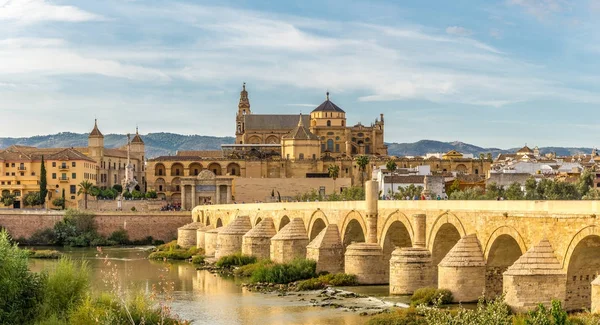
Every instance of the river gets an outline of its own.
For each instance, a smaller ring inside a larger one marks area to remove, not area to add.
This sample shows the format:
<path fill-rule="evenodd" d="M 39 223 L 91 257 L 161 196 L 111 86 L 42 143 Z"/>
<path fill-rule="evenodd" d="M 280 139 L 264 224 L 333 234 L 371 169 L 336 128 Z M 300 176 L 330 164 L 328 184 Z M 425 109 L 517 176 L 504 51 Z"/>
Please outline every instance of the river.
<path fill-rule="evenodd" d="M 281 297 L 276 294 L 266 294 L 250 292 L 240 286 L 239 280 L 219 276 L 203 270 L 196 270 L 192 264 L 185 262 L 170 263 L 148 260 L 147 248 L 135 247 L 133 248 L 104 248 L 101 255 L 94 249 L 65 248 L 60 250 L 75 259 L 83 259 L 89 262 L 92 272 L 92 287 L 94 291 L 109 291 L 105 283 L 106 273 L 116 268 L 119 283 L 128 290 L 142 290 L 149 293 L 153 285 L 158 285 L 162 278 L 174 283 L 173 300 L 172 305 L 174 312 L 182 318 L 189 320 L 196 324 L 226 325 L 241 324 L 258 324 L 262 325 L 297 324 L 347 325 L 364 324 L 369 318 L 358 313 L 336 308 L 313 306 L 309 299 L 292 295 Z M 396 302 L 405 302 L 407 298 L 389 298 L 387 285 L 342 288 L 347 290 L 374 297 L 365 299 L 375 301 L 384 300 Z M 30 270 L 38 272 L 46 268 L 51 268 L 56 261 L 50 260 L 30 259 Z"/>

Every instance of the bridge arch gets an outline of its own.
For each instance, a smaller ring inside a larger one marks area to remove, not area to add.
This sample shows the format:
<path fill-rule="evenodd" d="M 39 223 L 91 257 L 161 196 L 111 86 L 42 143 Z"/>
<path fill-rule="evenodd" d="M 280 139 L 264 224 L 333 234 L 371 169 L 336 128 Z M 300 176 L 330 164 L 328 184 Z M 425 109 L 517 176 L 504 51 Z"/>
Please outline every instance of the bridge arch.
<path fill-rule="evenodd" d="M 467 234 L 462 223 L 455 215 L 447 212 L 446 212 L 436 218 L 429 234 L 427 247 L 432 252 L 432 260 L 434 268 L 434 280 L 437 285 L 437 266 L 457 242 Z"/>
<path fill-rule="evenodd" d="M 329 224 L 329 222 L 325 214 L 320 210 L 316 210 L 311 216 L 308 223 L 309 229 L 308 227 L 309 243 Z"/>
<path fill-rule="evenodd" d="M 591 306 L 591 283 L 600 272 L 600 227 L 591 225 L 584 228 L 577 232 L 571 240 L 567 249 L 563 262 L 563 268 L 567 273 L 567 290 L 565 302 L 565 308 L 568 310 L 574 310 L 589 309 Z"/>
<path fill-rule="evenodd" d="M 286 215 L 284 215 L 279 219 L 279 223 L 276 229 L 277 229 L 277 232 L 281 231 L 282 228 L 290 222 L 290 218 Z"/>
<path fill-rule="evenodd" d="M 383 252 L 383 260 L 388 266 L 393 251 L 398 247 L 411 247 L 413 241 L 414 231 L 410 222 L 406 215 L 397 210 L 397 211 L 391 213 L 385 220 L 379 240 L 379 242 Z"/>
<path fill-rule="evenodd" d="M 503 290 L 503 274 L 527 249 L 523 239 L 519 232 L 514 227 L 504 225 L 497 228 L 491 235 L 485 244 L 484 255 L 486 262 L 486 288 L 485 293 L 487 298 L 494 298 L 502 294 Z"/>
<path fill-rule="evenodd" d="M 218 228 L 223 227 L 223 223 L 221 219 L 222 218 L 217 218 L 216 223 L 215 221 L 216 228 Z"/>
<path fill-rule="evenodd" d="M 360 213 L 355 210 L 351 210 L 344 218 L 341 229 L 342 241 L 344 249 L 353 242 L 365 242 L 366 234 L 366 225 L 364 219 Z"/>

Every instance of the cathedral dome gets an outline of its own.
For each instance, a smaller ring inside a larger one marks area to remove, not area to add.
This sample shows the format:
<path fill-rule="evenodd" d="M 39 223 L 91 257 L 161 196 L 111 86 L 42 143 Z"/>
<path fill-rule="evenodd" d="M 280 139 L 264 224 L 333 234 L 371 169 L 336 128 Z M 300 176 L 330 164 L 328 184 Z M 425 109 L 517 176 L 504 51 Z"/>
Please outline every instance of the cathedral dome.
<path fill-rule="evenodd" d="M 103 137 L 103 135 L 98 128 L 97 123 L 97 119 L 95 119 L 95 122 L 93 130 L 90 132 L 89 136 L 92 137 Z"/>
<path fill-rule="evenodd" d="M 329 92 L 327 92 L 327 96 L 325 101 L 312 111 L 313 113 L 316 112 L 332 112 L 345 113 L 345 111 L 343 110 L 331 101 L 329 99 Z"/>

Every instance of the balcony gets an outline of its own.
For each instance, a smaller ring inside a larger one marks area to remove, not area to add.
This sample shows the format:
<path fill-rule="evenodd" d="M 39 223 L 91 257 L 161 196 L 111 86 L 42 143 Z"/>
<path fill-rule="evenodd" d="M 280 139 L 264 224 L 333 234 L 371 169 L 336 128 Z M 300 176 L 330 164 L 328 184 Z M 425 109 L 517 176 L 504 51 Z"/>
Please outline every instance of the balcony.
<path fill-rule="evenodd" d="M 61 177 L 57 179 L 60 181 L 58 182 L 64 183 L 69 182 L 69 178 L 67 177 Z"/>
<path fill-rule="evenodd" d="M 26 169 L 26 167 L 24 166 L 21 166 L 17 167 L 17 170 L 21 171 L 25 171 Z"/>
<path fill-rule="evenodd" d="M 69 166 L 65 164 L 60 165 L 58 166 L 60 170 L 69 170 Z"/>

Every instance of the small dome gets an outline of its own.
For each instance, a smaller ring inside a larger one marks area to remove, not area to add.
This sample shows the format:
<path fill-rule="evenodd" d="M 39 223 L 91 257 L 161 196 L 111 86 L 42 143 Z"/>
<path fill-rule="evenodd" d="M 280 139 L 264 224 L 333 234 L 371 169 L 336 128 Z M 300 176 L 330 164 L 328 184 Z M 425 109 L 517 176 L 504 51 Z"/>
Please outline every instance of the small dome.
<path fill-rule="evenodd" d="M 344 113 L 346 112 L 329 100 L 329 92 L 327 92 L 327 96 L 325 101 L 312 111 L 313 112 L 335 112 Z"/>
<path fill-rule="evenodd" d="M 234 220 L 226 226 L 223 229 L 219 234 L 222 235 L 243 235 L 252 229 L 252 225 L 248 216 L 239 216 Z"/>
<path fill-rule="evenodd" d="M 286 225 L 271 239 L 272 241 L 283 240 L 289 240 L 304 239 L 308 240 L 308 235 L 305 228 L 304 223 L 301 218 L 294 218 L 290 223 Z"/>
<path fill-rule="evenodd" d="M 266 217 L 258 223 L 255 227 L 244 235 L 244 237 L 259 238 L 271 238 L 276 235 L 276 231 L 272 217 Z"/>
<path fill-rule="evenodd" d="M 480 242 L 479 241 L 475 234 L 470 234 L 460 239 L 455 246 L 451 249 L 440 263 L 439 266 L 446 267 L 485 267 L 485 262 Z"/>
<path fill-rule="evenodd" d="M 102 137 L 103 139 L 103 135 L 98 128 L 97 123 L 97 119 L 95 119 L 95 122 L 93 130 L 90 132 L 89 137 Z"/>

